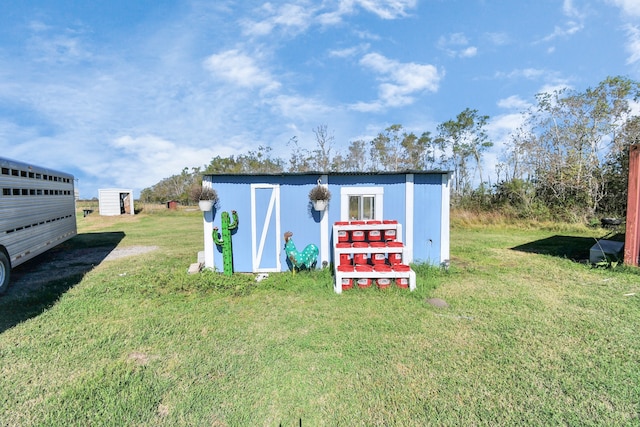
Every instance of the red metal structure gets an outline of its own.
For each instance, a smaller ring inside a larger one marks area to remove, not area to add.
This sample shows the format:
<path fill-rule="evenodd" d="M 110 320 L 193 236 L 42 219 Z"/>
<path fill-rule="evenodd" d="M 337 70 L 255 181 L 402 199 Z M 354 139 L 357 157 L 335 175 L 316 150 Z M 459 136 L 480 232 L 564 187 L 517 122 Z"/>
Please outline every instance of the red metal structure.
<path fill-rule="evenodd" d="M 631 145 L 629 149 L 629 168 L 628 191 L 625 243 L 624 252 L 624 264 L 629 265 L 638 266 L 640 251 L 640 145 Z"/>

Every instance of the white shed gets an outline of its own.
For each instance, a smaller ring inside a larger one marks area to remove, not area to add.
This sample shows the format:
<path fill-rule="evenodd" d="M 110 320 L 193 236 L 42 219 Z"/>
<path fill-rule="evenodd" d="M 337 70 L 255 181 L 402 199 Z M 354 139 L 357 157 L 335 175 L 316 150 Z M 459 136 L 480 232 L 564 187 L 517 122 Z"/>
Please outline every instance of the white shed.
<path fill-rule="evenodd" d="M 113 189 L 99 189 L 99 214 L 105 216 L 111 216 L 127 214 L 134 215 L 134 209 L 133 190 L 129 189 Z"/>

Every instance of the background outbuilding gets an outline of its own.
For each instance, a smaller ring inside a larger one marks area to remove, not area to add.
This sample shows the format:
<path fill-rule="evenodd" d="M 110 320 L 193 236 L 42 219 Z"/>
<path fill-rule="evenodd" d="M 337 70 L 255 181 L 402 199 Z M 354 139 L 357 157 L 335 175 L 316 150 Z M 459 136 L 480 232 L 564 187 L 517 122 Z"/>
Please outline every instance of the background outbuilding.
<path fill-rule="evenodd" d="M 107 216 L 123 215 L 127 214 L 134 215 L 134 206 L 133 189 L 122 189 L 112 188 L 110 189 L 99 189 L 99 211 L 100 215 Z"/>

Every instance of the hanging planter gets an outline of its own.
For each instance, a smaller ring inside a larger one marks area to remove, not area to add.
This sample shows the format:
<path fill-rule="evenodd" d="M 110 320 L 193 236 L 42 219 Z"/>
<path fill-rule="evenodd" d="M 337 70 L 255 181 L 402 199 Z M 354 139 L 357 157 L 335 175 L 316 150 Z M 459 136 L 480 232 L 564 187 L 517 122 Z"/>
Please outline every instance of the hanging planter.
<path fill-rule="evenodd" d="M 204 187 L 201 185 L 194 185 L 191 189 L 191 194 L 192 200 L 198 200 L 198 205 L 200 210 L 204 212 L 211 211 L 218 202 L 218 197 L 217 192 L 213 189 L 209 187 Z"/>
<path fill-rule="evenodd" d="M 326 208 L 328 204 L 328 200 L 316 200 L 312 202 L 313 204 L 314 209 L 317 211 L 324 211 Z"/>
<path fill-rule="evenodd" d="M 199 209 L 204 212 L 207 212 L 212 210 L 213 206 L 213 200 L 199 200 L 198 205 L 199 203 Z"/>
<path fill-rule="evenodd" d="M 331 194 L 326 185 L 321 185 L 319 179 L 317 184 L 309 193 L 309 198 L 311 201 L 315 210 L 318 211 L 324 211 L 327 207 L 329 201 L 331 197 Z"/>

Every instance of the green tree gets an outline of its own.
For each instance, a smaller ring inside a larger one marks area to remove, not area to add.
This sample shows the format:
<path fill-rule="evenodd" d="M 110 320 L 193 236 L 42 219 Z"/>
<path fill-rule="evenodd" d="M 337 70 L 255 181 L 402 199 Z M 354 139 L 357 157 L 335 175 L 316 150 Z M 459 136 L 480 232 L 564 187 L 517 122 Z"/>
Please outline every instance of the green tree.
<path fill-rule="evenodd" d="M 272 147 L 259 146 L 255 151 L 250 150 L 247 154 L 241 154 L 236 156 L 232 155 L 225 158 L 218 156 L 214 157 L 204 171 L 205 174 L 228 173 L 281 173 L 284 169 L 284 163 L 282 159 L 271 157 Z"/>
<path fill-rule="evenodd" d="M 316 145 L 315 149 L 311 151 L 299 145 L 297 137 L 292 137 L 287 144 L 292 150 L 289 160 L 289 172 L 305 172 L 309 171 L 320 172 L 327 172 L 335 170 L 339 170 L 342 162 L 342 156 L 335 160 L 332 154 L 334 139 L 333 134 L 329 132 L 327 125 L 320 125 L 313 129 Z"/>
<path fill-rule="evenodd" d="M 434 142 L 431 136 L 430 132 L 423 132 L 421 136 L 417 137 L 414 133 L 403 134 L 401 145 L 403 150 L 402 167 L 405 170 L 422 170 L 434 168 L 435 160 L 435 151 Z"/>
<path fill-rule="evenodd" d="M 185 167 L 180 174 L 171 176 L 163 179 L 159 182 L 151 187 L 142 190 L 140 198 L 143 202 L 152 203 L 163 203 L 170 200 L 176 200 L 183 204 L 190 204 L 190 189 L 194 183 L 201 179 L 201 173 L 200 168 L 192 168 L 191 171 Z"/>
<path fill-rule="evenodd" d="M 311 153 L 307 149 L 300 147 L 298 140 L 296 136 L 289 139 L 287 144 L 291 150 L 291 155 L 289 159 L 289 165 L 288 172 L 307 172 L 312 170 L 311 162 L 312 164 Z"/>
<path fill-rule="evenodd" d="M 312 166 L 315 171 L 326 172 L 331 171 L 332 161 L 332 152 L 335 138 L 333 134 L 328 131 L 327 125 L 319 125 L 313 130 L 316 142 L 316 147 L 312 153 Z"/>
<path fill-rule="evenodd" d="M 367 142 L 363 140 L 357 140 L 350 143 L 347 149 L 347 153 L 344 159 L 344 171 L 353 172 L 360 171 L 364 172 L 369 171 L 372 169 L 367 150 Z"/>
<path fill-rule="evenodd" d="M 376 136 L 370 143 L 370 156 L 374 170 L 381 171 L 396 171 L 401 169 L 402 157 L 402 137 L 401 133 L 403 128 L 401 124 L 395 124 L 390 126 Z"/>
<path fill-rule="evenodd" d="M 455 120 L 449 120 L 440 124 L 438 128 L 438 134 L 436 141 L 440 149 L 445 154 L 444 164 L 453 168 L 454 176 L 453 193 L 459 196 L 471 194 L 472 188 L 472 179 L 475 172 L 471 169 L 475 164 L 475 171 L 479 173 L 480 187 L 484 187 L 484 180 L 482 170 L 482 154 L 494 144 L 489 141 L 485 129 L 489 116 L 479 115 L 477 110 L 468 108 L 458 114 Z"/>
<path fill-rule="evenodd" d="M 638 98 L 639 88 L 637 83 L 622 77 L 608 77 L 595 88 L 589 88 L 582 92 L 564 89 L 537 95 L 537 107 L 529 113 L 528 122 L 529 132 L 520 136 L 514 148 L 528 153 L 528 166 L 533 172 L 537 195 L 558 213 L 567 216 L 592 217 L 599 211 L 603 200 L 612 187 L 606 185 L 607 175 L 603 162 L 607 159 L 611 162 L 610 169 L 619 161 L 624 160 L 622 153 L 632 137 L 633 129 L 626 124 L 631 120 L 629 100 Z M 625 128 L 628 135 L 623 138 Z"/>
<path fill-rule="evenodd" d="M 640 116 L 633 116 L 627 120 L 620 133 L 616 135 L 616 139 L 613 143 L 612 149 L 608 153 L 603 166 L 604 185 L 603 186 L 604 194 L 598 209 L 598 212 L 605 216 L 618 216 L 622 217 L 626 215 L 626 208 L 628 193 L 629 163 L 629 149 L 631 145 L 640 144 Z"/>
<path fill-rule="evenodd" d="M 377 135 L 370 143 L 370 165 L 373 170 L 386 171 L 422 170 L 434 165 L 435 159 L 435 148 L 431 136 L 429 132 L 424 132 L 420 137 L 416 136 L 413 132 L 409 133 L 405 132 L 403 126 L 399 124 L 395 124 L 388 127 Z"/>

